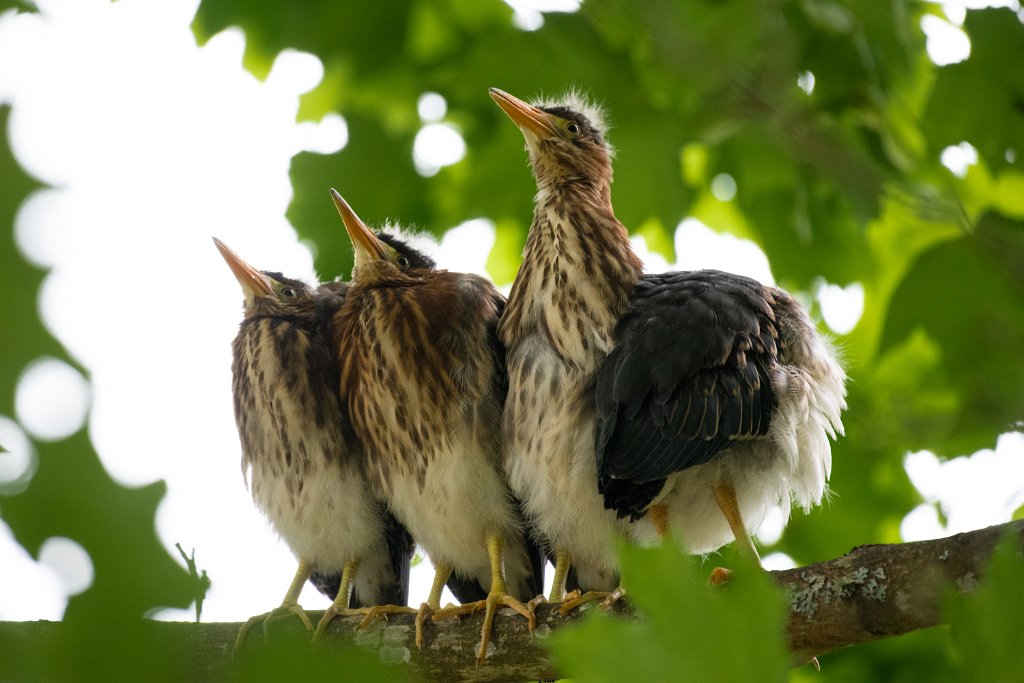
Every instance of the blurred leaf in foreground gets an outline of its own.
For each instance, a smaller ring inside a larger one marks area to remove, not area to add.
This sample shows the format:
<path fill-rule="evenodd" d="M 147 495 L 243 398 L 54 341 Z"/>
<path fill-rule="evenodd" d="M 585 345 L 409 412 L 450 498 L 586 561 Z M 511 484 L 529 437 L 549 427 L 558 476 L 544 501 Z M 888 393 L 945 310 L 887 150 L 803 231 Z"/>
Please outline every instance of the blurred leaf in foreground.
<path fill-rule="evenodd" d="M 1015 534 L 1007 534 L 993 555 L 985 579 L 973 593 L 954 595 L 947 607 L 947 617 L 952 625 L 953 642 L 962 665 L 958 680 L 997 683 L 1003 681 L 1019 680 L 1024 670 L 1024 625 L 1020 617 L 1024 612 L 1024 564 L 1019 537 Z M 962 588 L 969 588 L 978 578 L 970 574 L 959 579 Z"/>
<path fill-rule="evenodd" d="M 698 559 L 684 556 L 670 543 L 662 547 L 650 549 L 623 547 L 620 554 L 629 598 L 642 616 L 636 620 L 625 620 L 607 616 L 598 609 L 591 609 L 593 615 L 577 626 L 564 629 L 551 636 L 549 643 L 560 670 L 567 676 L 589 681 L 664 680 L 764 681 L 783 680 L 791 664 L 783 633 L 787 611 L 784 598 L 765 573 L 750 565 L 738 565 L 727 585 L 715 588 L 708 587 Z"/>

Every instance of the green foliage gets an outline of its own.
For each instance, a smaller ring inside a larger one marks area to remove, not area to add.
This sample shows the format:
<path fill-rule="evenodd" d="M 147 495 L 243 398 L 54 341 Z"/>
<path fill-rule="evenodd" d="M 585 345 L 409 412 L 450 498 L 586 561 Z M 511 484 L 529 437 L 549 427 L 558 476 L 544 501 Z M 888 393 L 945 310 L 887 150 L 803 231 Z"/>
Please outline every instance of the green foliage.
<path fill-rule="evenodd" d="M 195 550 L 193 549 L 190 555 L 185 553 L 179 542 L 175 546 L 183 560 L 185 561 L 193 587 L 193 598 L 195 606 L 196 618 L 196 623 L 201 622 L 202 608 L 207 593 L 211 585 L 211 581 L 207 574 L 206 570 L 198 570 L 195 559 Z"/>
<path fill-rule="evenodd" d="M 263 646 L 252 650 L 237 658 L 233 663 L 227 680 L 249 683 L 259 681 L 274 683 L 281 681 L 308 680 L 335 681 L 372 681 L 376 683 L 400 683 L 408 680 L 398 668 L 381 664 L 376 653 L 364 651 L 355 648 L 323 647 L 310 647 L 308 633 L 303 630 L 296 631 L 291 638 L 281 636 L 279 629 L 275 629 L 275 636 Z"/>
<path fill-rule="evenodd" d="M 153 644 L 142 621 L 146 613 L 164 606 L 186 607 L 191 599 L 187 575 L 172 559 L 157 539 L 154 521 L 155 510 L 166 489 L 161 481 L 138 489 L 126 489 L 112 480 L 103 468 L 84 430 L 66 440 L 52 443 L 34 442 L 37 459 L 30 468 L 35 471 L 27 490 L 0 490 L 0 512 L 20 544 L 36 557 L 45 539 L 66 536 L 81 545 L 91 558 L 95 577 L 91 588 L 70 600 L 64 619 L 67 627 L 59 637 L 34 643 L 35 652 L 8 653 L 0 642 L 0 678 L 8 678 L 8 668 L 20 662 L 35 662 L 31 673 L 25 672 L 16 679 L 65 680 L 98 678 L 101 672 L 116 680 L 128 680 L 148 671 L 173 671 L 171 660 Z M 45 353 L 73 363 L 42 325 L 36 307 L 37 293 L 44 274 L 24 261 L 13 244 L 13 230 L 5 231 L 5 247 L 0 250 L 0 320 L 0 346 L 4 349 L 0 368 L 0 414 L 13 415 L 14 391 L 18 376 L 27 363 Z M 13 226 L 15 211 L 27 193 L 38 187 L 15 164 L 7 139 L 8 108 L 0 109 L 0 127 L 5 132 L 0 143 L 0 174 L 5 190 L 0 195 L 0 223 Z"/>
<path fill-rule="evenodd" d="M 948 452 L 969 452 L 991 445 L 992 429 L 1010 430 L 1024 413 L 1024 363 L 1019 362 L 1019 351 L 1024 345 L 1024 238 L 1024 223 L 988 212 L 979 219 L 972 235 L 942 244 L 921 255 L 892 299 L 883 344 L 907 338 L 923 328 L 938 350 L 937 366 L 927 378 L 947 378 L 957 400 L 958 414 L 947 414 L 943 425 L 933 424 L 930 447 Z"/>
<path fill-rule="evenodd" d="M 1009 8 L 970 12 L 964 26 L 972 41 L 971 59 L 941 69 L 935 83 L 931 99 L 923 120 L 923 130 L 936 150 L 966 139 L 971 142 L 989 167 L 996 170 L 1018 165 L 1007 158 L 1007 150 L 1014 149 L 1019 155 L 1024 148 L 1024 109 L 1020 106 L 1024 96 L 1024 73 L 1019 69 L 1005 68 L 1024 59 L 1024 26 Z"/>
<path fill-rule="evenodd" d="M 997 682 L 1018 680 L 1024 668 L 1024 624 L 1019 617 L 1024 611 L 1024 561 L 1019 538 L 1008 533 L 994 553 L 984 580 L 972 594 L 954 596 L 948 604 L 947 612 L 952 625 L 953 640 L 959 665 L 959 681 Z M 963 581 L 976 581 L 976 577 L 966 576 Z"/>
<path fill-rule="evenodd" d="M 783 634 L 787 612 L 785 601 L 766 575 L 751 564 L 741 564 L 724 586 L 710 588 L 696 558 L 681 555 L 672 543 L 659 548 L 645 549 L 622 547 L 620 555 L 629 598 L 643 616 L 631 621 L 608 616 L 599 609 L 593 609 L 582 624 L 553 633 L 548 643 L 561 671 L 574 681 L 680 680 L 733 682 L 784 680 L 791 663 Z"/>
<path fill-rule="evenodd" d="M 964 62 L 937 68 L 927 57 L 920 19 L 938 7 L 913 0 L 797 0 L 769 3 L 752 0 L 587 0 L 576 14 L 546 14 L 543 28 L 530 32 L 514 27 L 510 8 L 497 0 L 404 0 L 384 3 L 203 0 L 193 27 L 202 40 L 231 25 L 246 31 L 245 65 L 262 78 L 285 47 L 309 51 L 324 61 L 325 79 L 301 101 L 304 120 L 339 111 L 349 124 L 349 145 L 336 155 L 299 154 L 290 168 L 295 194 L 287 215 L 316 250 L 316 266 L 328 276 L 350 271 L 352 255 L 326 191 L 333 185 L 372 223 L 395 219 L 438 234 L 464 220 L 486 215 L 499 230 L 487 267 L 501 285 L 514 278 L 531 215 L 532 183 L 521 136 L 486 95 L 492 85 L 526 98 L 580 87 L 608 106 L 617 156 L 613 203 L 622 221 L 670 257 L 676 224 L 687 215 L 760 244 L 780 284 L 812 293 L 819 280 L 865 287 L 864 317 L 851 333 L 838 340 L 851 373 L 847 434 L 834 448 L 833 495 L 821 511 L 794 517 L 775 549 L 805 563 L 836 556 L 861 543 L 898 541 L 901 518 L 920 500 L 901 466 L 906 450 L 928 448 L 950 457 L 987 445 L 1024 417 L 1024 366 L 1019 353 L 1024 336 L 1024 70 L 1024 27 L 1009 9 L 969 10 L 964 27 L 973 48 Z M 110 481 L 83 432 L 60 443 L 34 443 L 38 457 L 29 489 L 0 490 L 0 511 L 19 541 L 34 555 L 49 536 L 68 536 L 85 547 L 95 567 L 96 583 L 69 603 L 66 635 L 36 643 L 30 658 L 41 668 L 19 671 L 0 643 L 0 677 L 54 679 L 176 677 L 171 657 L 157 648 L 141 617 L 155 607 L 200 601 L 204 578 L 190 561 L 191 577 L 177 565 L 156 538 L 152 522 L 162 484 L 129 491 Z M 628 581 L 648 620 L 631 625 L 598 616 L 553 640 L 567 670 L 583 678 L 615 671 L 634 678 L 642 661 L 670 679 L 730 672 L 754 680 L 783 676 L 776 639 L 779 612 L 757 579 L 743 575 L 723 593 L 705 589 L 692 564 L 664 551 L 625 550 Z M 71 361 L 39 320 L 36 301 L 45 272 L 21 259 L 8 228 L 0 246 L 0 414 L 13 415 L 14 386 L 27 363 L 43 354 Z M 950 611 L 962 664 L 998 681 L 1020 642 L 1009 563 L 1001 554 L 976 602 Z M 797 669 L 791 680 L 942 680 L 953 666 L 945 630 L 935 630 L 830 654 L 820 675 Z M 467 145 L 466 158 L 429 178 L 417 175 L 410 156 L 418 129 L 417 98 L 427 90 L 441 93 Z M 15 164 L 5 140 L 0 147 L 0 224 L 10 227 L 21 201 L 38 187 Z M 297 672 L 304 658 L 282 645 L 263 660 L 243 662 L 239 675 Z M 961 178 L 939 163 L 943 148 L 963 142 L 976 147 L 980 160 Z M 713 180 L 724 173 L 736 180 L 735 199 L 714 197 Z M 0 1 L 2 11 L 28 3 Z M 703 637 L 727 629 L 729 638 Z"/>
<path fill-rule="evenodd" d="M 4 191 L 0 193 L 0 223 L 6 227 L 0 252 L 3 265 L 0 269 L 0 290 L 5 293 L 0 299 L 0 314 L 5 322 L 0 328 L 0 346 L 4 352 L 4 360 L 0 365 L 0 387 L 5 388 L 0 394 L 0 414 L 14 415 L 14 388 L 21 372 L 30 361 L 43 354 L 55 356 L 60 354 L 60 347 L 42 326 L 36 306 L 37 294 L 44 275 L 43 271 L 29 264 L 19 257 L 11 227 L 18 207 L 28 194 L 38 188 L 39 184 L 25 175 L 13 158 L 7 136 L 10 108 L 0 106 L 0 126 L 3 136 L 0 146 L 0 176 L 3 180 Z"/>

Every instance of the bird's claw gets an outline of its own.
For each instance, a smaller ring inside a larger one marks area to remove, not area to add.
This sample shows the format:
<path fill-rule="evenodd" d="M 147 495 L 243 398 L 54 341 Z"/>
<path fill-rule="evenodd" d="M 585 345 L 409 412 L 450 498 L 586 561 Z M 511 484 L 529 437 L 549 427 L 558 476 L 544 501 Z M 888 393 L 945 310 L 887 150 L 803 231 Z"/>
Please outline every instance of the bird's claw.
<path fill-rule="evenodd" d="M 567 594 L 559 608 L 559 613 L 564 616 L 576 609 L 586 604 L 594 602 L 601 601 L 600 606 L 604 609 L 608 609 L 612 606 L 625 595 L 625 589 L 620 586 L 613 591 L 591 591 L 581 594 L 579 590 L 575 590 Z"/>
<path fill-rule="evenodd" d="M 536 628 L 535 604 L 533 599 L 529 603 L 525 603 L 506 593 L 491 593 L 484 602 L 486 610 L 484 622 L 481 632 L 481 640 L 477 657 L 477 664 L 482 665 L 486 662 L 487 651 L 493 628 L 493 620 L 499 606 L 509 607 L 527 619 L 529 634 L 533 635 Z"/>
<path fill-rule="evenodd" d="M 297 616 L 308 631 L 313 632 L 314 628 L 311 621 L 305 611 L 296 603 L 287 603 L 275 608 L 269 612 L 251 617 L 240 627 L 234 646 L 234 652 L 238 653 L 250 629 L 258 623 L 262 623 L 263 639 L 265 644 L 269 639 L 270 624 L 275 620 L 291 615 Z"/>
<path fill-rule="evenodd" d="M 600 607 L 605 610 L 609 610 L 626 595 L 626 590 L 621 585 L 614 590 L 600 603 Z"/>
<path fill-rule="evenodd" d="M 416 632 L 415 643 L 418 649 L 422 649 L 424 641 L 424 628 L 428 615 L 431 621 L 437 621 L 473 613 L 484 608 L 484 601 L 478 601 L 457 606 L 450 604 L 443 608 L 434 608 L 426 602 L 422 603 L 416 613 L 415 628 Z"/>
<path fill-rule="evenodd" d="M 312 638 L 312 642 L 317 642 L 326 630 L 327 627 L 334 618 L 341 612 L 332 605 L 327 608 L 327 609 L 322 617 L 319 621 L 313 636 Z"/>
<path fill-rule="evenodd" d="M 387 614 L 408 613 L 419 613 L 414 609 L 406 606 L 390 605 L 383 605 L 370 607 L 352 608 L 335 608 L 333 605 L 326 610 L 317 627 L 316 632 L 313 637 L 314 643 L 325 632 L 327 627 L 333 619 L 339 616 L 363 616 L 360 622 L 356 627 L 356 631 L 367 627 L 379 618 L 387 619 Z"/>
<path fill-rule="evenodd" d="M 424 602 L 419 607 L 415 621 L 415 642 L 417 649 L 422 649 L 424 641 L 424 624 L 427 616 L 432 614 L 436 611 L 428 603 Z"/>
<path fill-rule="evenodd" d="M 542 594 L 535 597 L 526 603 L 529 610 L 535 615 L 537 607 L 542 604 L 546 604 L 548 601 L 546 597 Z"/>
<path fill-rule="evenodd" d="M 387 621 L 387 615 L 392 614 L 418 614 L 418 610 L 407 606 L 393 605 L 382 605 L 350 611 L 364 614 L 364 617 L 357 626 L 357 631 L 369 627 L 376 619 L 380 618 Z"/>

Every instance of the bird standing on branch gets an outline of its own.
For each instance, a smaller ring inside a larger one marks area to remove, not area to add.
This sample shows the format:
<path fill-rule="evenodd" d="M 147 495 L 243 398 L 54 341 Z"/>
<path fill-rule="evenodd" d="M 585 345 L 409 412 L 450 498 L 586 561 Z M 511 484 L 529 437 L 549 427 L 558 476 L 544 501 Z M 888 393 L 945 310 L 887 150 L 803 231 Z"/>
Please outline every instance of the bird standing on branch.
<path fill-rule="evenodd" d="M 500 458 L 500 419 L 506 391 L 503 350 L 495 331 L 505 300 L 489 281 L 479 276 L 434 269 L 434 262 L 398 240 L 376 237 L 336 191 L 331 193 L 354 247 L 355 259 L 351 288 L 336 321 L 334 341 L 341 370 L 341 394 L 346 398 L 353 425 L 366 449 L 367 470 L 372 484 L 430 557 L 435 567 L 435 581 L 417 624 L 417 642 L 422 645 L 422 623 L 428 611 L 438 611 L 441 589 L 453 572 L 488 589 L 488 596 L 482 603 L 441 610 L 433 618 L 487 609 L 477 659 L 486 657 L 495 610 L 502 605 L 515 609 L 534 627 L 533 606 L 525 603 L 542 591 L 542 564 L 530 555 L 519 514 L 502 472 Z"/>
<path fill-rule="evenodd" d="M 513 489 L 557 554 L 555 600 L 569 563 L 575 565 L 582 587 L 606 591 L 616 566 L 607 539 L 615 531 L 642 536 L 642 527 L 623 528 L 623 522 L 651 523 L 663 538 L 673 528 L 692 552 L 709 552 L 735 538 L 754 559 L 758 556 L 749 535 L 773 506 L 788 516 L 793 501 L 807 509 L 823 496 L 831 464 L 830 437 L 841 431 L 840 412 L 845 406 L 845 375 L 831 348 L 789 294 L 741 276 L 711 270 L 646 275 L 611 204 L 611 151 L 605 140 L 600 111 L 578 98 L 537 107 L 494 88 L 490 95 L 523 132 L 537 185 L 534 214 L 520 271 L 514 283 L 499 333 L 509 350 L 510 395 L 505 414 L 506 463 Z"/>
<path fill-rule="evenodd" d="M 315 288 L 277 273 L 258 271 L 216 238 L 214 242 L 245 292 L 244 317 L 232 346 L 234 410 L 242 448 L 242 469 L 255 502 L 299 560 L 299 567 L 280 607 L 267 614 L 251 618 L 238 633 L 237 648 L 252 625 L 262 620 L 265 630 L 274 617 L 289 613 L 296 614 L 310 631 L 314 628 L 297 601 L 303 585 L 312 576 L 316 586 L 335 598 L 317 628 L 317 634 L 338 614 L 348 613 L 350 593 L 362 605 L 405 605 L 408 599 L 409 565 L 414 548 L 410 534 L 387 513 L 380 499 L 372 494 L 362 471 L 360 449 L 340 403 L 336 357 L 328 345 L 330 323 L 342 306 L 349 285 L 333 282 Z"/>

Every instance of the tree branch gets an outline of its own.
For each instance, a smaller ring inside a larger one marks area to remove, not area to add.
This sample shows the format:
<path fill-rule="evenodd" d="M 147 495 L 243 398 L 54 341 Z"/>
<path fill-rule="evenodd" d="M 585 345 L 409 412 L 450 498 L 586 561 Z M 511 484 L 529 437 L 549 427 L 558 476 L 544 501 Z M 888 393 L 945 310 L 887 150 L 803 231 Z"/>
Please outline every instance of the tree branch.
<path fill-rule="evenodd" d="M 935 540 L 902 544 L 862 546 L 837 559 L 770 574 L 790 596 L 789 643 L 796 662 L 803 662 L 841 647 L 889 637 L 942 623 L 941 605 L 946 589 L 970 593 L 980 582 L 992 551 L 1004 533 L 1011 531 L 1024 542 L 1024 520 Z M 475 652 L 483 617 L 482 612 L 462 619 L 428 623 L 424 650 L 415 649 L 413 615 L 397 615 L 356 632 L 360 617 L 336 618 L 325 637 L 326 642 L 349 643 L 375 651 L 382 661 L 409 667 L 411 672 L 427 680 L 494 681 L 550 680 L 559 677 L 541 643 L 551 632 L 584 617 L 581 611 L 563 617 L 553 605 L 540 605 L 537 610 L 538 629 L 532 638 L 523 619 L 505 609 L 494 622 L 493 651 L 484 667 L 476 667 Z M 191 680 L 225 679 L 238 624 L 214 623 L 152 622 L 153 637 L 166 639 L 168 649 L 181 654 L 182 661 L 189 662 Z M 0 622 L 0 640 L 14 644 L 52 636 L 59 625 L 48 622 Z M 632 608 L 621 602 L 613 609 L 628 614 Z M 315 624 L 320 613 L 309 613 Z"/>

